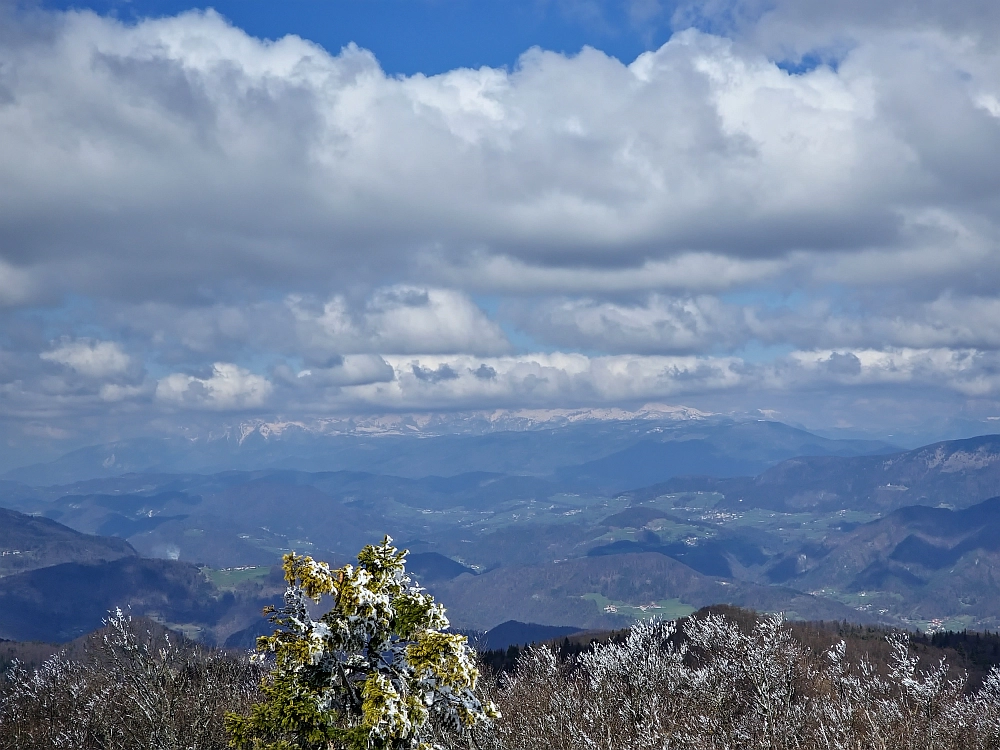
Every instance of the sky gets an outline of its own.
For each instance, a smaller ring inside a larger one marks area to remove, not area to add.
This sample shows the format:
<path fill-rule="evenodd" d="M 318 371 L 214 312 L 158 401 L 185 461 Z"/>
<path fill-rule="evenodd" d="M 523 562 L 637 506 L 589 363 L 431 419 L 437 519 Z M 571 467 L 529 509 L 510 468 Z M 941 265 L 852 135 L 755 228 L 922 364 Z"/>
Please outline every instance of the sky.
<path fill-rule="evenodd" d="M 819 430 L 878 435 L 988 433 L 1000 406 L 1000 5 L 984 0 L 680 0 L 288 0 L 226 0 L 211 7 L 172 0 L 0 1 L 0 423 L 5 439 L 0 465 L 121 437 L 191 432 L 254 419 L 313 419 L 331 415 L 676 404 L 732 414 L 760 414 Z"/>

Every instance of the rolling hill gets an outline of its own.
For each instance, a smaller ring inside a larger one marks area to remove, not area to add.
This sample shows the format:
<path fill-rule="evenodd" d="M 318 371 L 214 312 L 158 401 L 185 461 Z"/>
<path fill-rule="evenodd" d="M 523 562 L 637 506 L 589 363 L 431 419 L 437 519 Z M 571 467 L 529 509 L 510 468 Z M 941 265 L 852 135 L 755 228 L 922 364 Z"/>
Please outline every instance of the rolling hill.
<path fill-rule="evenodd" d="M 867 611 L 890 609 L 912 620 L 950 620 L 955 628 L 964 621 L 978 628 L 997 629 L 1000 622 L 1000 496 L 961 510 L 915 506 L 899 509 L 878 520 L 860 526 L 830 548 L 817 548 L 811 556 L 802 550 L 795 556 L 796 567 L 779 576 L 783 583 L 807 590 L 834 590 L 846 592 Z"/>
<path fill-rule="evenodd" d="M 110 610 L 120 607 L 138 616 L 144 616 L 210 643 L 223 640 L 229 633 L 258 618 L 261 604 L 281 590 L 279 581 L 257 581 L 227 590 L 217 589 L 200 569 L 189 563 L 172 560 L 141 558 L 130 544 L 119 538 L 83 534 L 49 519 L 30 516 L 0 508 L 0 639 L 64 643 L 99 628 Z"/>
<path fill-rule="evenodd" d="M 681 477 L 627 493 L 637 502 L 665 494 L 689 492 L 715 492 L 725 496 L 724 506 L 734 509 L 753 506 L 782 511 L 830 512 L 845 509 L 872 510 L 886 512 L 909 505 L 945 505 L 962 509 L 1000 494 L 1000 435 L 988 435 L 968 439 L 942 442 L 895 454 L 867 456 L 822 456 L 798 457 L 783 461 L 753 477 L 718 478 L 701 476 Z"/>
<path fill-rule="evenodd" d="M 34 517 L 0 507 L 0 577 L 6 576 L 64 563 L 76 563 L 85 564 L 107 562 L 127 557 L 134 557 L 138 554 L 133 547 L 122 539 L 84 534 L 43 517 Z"/>
<path fill-rule="evenodd" d="M 0 593 L 11 634 L 22 635 L 36 622 L 53 637 L 70 637 L 117 601 L 212 641 L 251 640 L 261 602 L 281 592 L 281 581 L 260 578 L 290 549 L 338 564 L 350 561 L 361 546 L 387 533 L 411 551 L 410 570 L 446 604 L 457 626 L 481 631 L 511 619 L 543 625 L 588 628 L 620 627 L 637 616 L 681 614 L 707 604 L 728 603 L 813 619 L 879 620 L 926 628 L 935 620 L 976 628 L 1000 624 L 1000 574 L 998 510 L 982 496 L 1000 484 L 1000 436 L 987 436 L 888 454 L 853 456 L 860 444 L 828 441 L 777 423 L 684 424 L 670 431 L 645 423 L 631 434 L 620 424 L 531 431 L 468 436 L 500 451 L 505 444 L 517 447 L 501 464 L 555 439 L 568 454 L 578 437 L 593 449 L 600 432 L 611 438 L 598 457 L 540 474 L 480 470 L 413 477 L 353 469 L 313 472 L 279 468 L 206 474 L 137 473 L 44 487 L 0 482 L 0 500 L 42 517 L 11 514 L 7 527 L 52 534 L 51 554 L 34 566 L 8 567 Z M 724 471 L 764 465 L 755 476 L 675 477 L 638 490 L 619 492 L 614 488 L 625 480 L 695 468 L 708 455 Z M 255 566 L 244 589 L 218 590 L 198 569 L 201 565 L 219 586 L 243 575 L 219 570 Z M 847 454 L 782 458 L 801 449 Z M 50 589 L 59 601 L 45 602 Z"/>
<path fill-rule="evenodd" d="M 543 565 L 496 569 L 475 577 L 462 577 L 430 586 L 432 593 L 446 605 L 455 627 L 486 631 L 509 619 L 555 626 L 572 626 L 590 629 L 611 629 L 625 626 L 637 616 L 659 614 L 669 617 L 687 614 L 705 605 L 722 601 L 764 611 L 784 611 L 789 618 L 796 619 L 875 621 L 878 617 L 850 609 L 842 604 L 785 587 L 760 585 L 722 580 L 701 574 L 684 564 L 662 554 L 648 552 L 581 558 Z"/>

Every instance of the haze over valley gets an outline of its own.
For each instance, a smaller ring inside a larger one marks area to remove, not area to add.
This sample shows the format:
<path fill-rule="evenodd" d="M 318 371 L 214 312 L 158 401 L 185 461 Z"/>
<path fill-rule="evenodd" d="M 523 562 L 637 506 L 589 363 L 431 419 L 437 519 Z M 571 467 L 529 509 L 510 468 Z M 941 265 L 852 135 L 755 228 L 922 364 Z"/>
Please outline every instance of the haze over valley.
<path fill-rule="evenodd" d="M 359 546 L 388 534 L 411 552 L 410 569 L 447 607 L 456 628 L 485 632 L 508 620 L 581 629 L 617 628 L 648 615 L 679 616 L 710 604 L 729 603 L 801 619 L 879 622 L 924 630 L 1000 628 L 1000 593 L 994 580 L 1000 560 L 1000 435 L 949 441 L 907 451 L 882 441 L 827 439 L 775 421 L 738 419 L 663 407 L 644 411 L 566 415 L 464 431 L 390 429 L 340 432 L 258 426 L 212 442 L 137 439 L 75 451 L 53 462 L 12 470 L 0 483 L 0 506 L 6 507 L 0 562 L 0 638 L 68 641 L 98 627 L 108 608 L 128 603 L 134 611 L 210 643 L 250 644 L 267 627 L 258 610 L 281 594 L 280 555 L 292 550 L 337 564 L 349 562 Z M 58 485 L 38 481 L 46 476 L 59 476 Z"/>

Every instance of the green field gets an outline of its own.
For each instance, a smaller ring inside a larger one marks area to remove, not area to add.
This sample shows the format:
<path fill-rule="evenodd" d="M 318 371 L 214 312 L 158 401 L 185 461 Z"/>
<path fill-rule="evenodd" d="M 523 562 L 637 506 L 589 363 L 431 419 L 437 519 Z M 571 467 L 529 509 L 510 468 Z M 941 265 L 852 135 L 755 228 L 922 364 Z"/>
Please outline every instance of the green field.
<path fill-rule="evenodd" d="M 243 567 L 220 569 L 214 569 L 206 567 L 201 569 L 206 578 L 219 589 L 233 589 L 241 583 L 259 578 L 265 578 L 270 572 L 270 566 L 248 566 Z"/>

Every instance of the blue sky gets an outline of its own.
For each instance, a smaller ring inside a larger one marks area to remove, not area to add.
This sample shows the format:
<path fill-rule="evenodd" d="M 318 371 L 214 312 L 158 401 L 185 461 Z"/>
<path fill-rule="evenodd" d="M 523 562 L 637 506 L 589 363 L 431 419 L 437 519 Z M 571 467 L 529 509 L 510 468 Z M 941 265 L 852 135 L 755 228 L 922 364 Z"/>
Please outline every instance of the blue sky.
<path fill-rule="evenodd" d="M 0 427 L 5 437 L 0 467 L 88 443 L 145 434 L 200 434 L 249 420 L 315 420 L 388 413 L 681 404 L 735 415 L 767 414 L 812 428 L 933 437 L 991 429 L 1000 407 L 1000 7 L 978 1 L 642 0 L 227 2 L 211 10 L 181 2 L 104 2 L 88 5 L 0 0 Z"/>
<path fill-rule="evenodd" d="M 100 2 L 45 2 L 45 8 L 86 8 L 126 20 L 172 15 L 194 8 L 213 8 L 253 36 L 273 39 L 293 33 L 322 45 L 333 54 L 352 42 L 373 51 L 388 74 L 436 74 L 460 67 L 512 67 L 523 52 L 533 46 L 573 55 L 587 44 L 628 62 L 643 52 L 658 47 L 670 37 L 670 7 L 658 3 L 645 14 L 630 13 L 628 3 L 558 0 L 291 0 L 223 0 L 215 3 L 195 4 L 181 0 L 108 0 Z"/>

